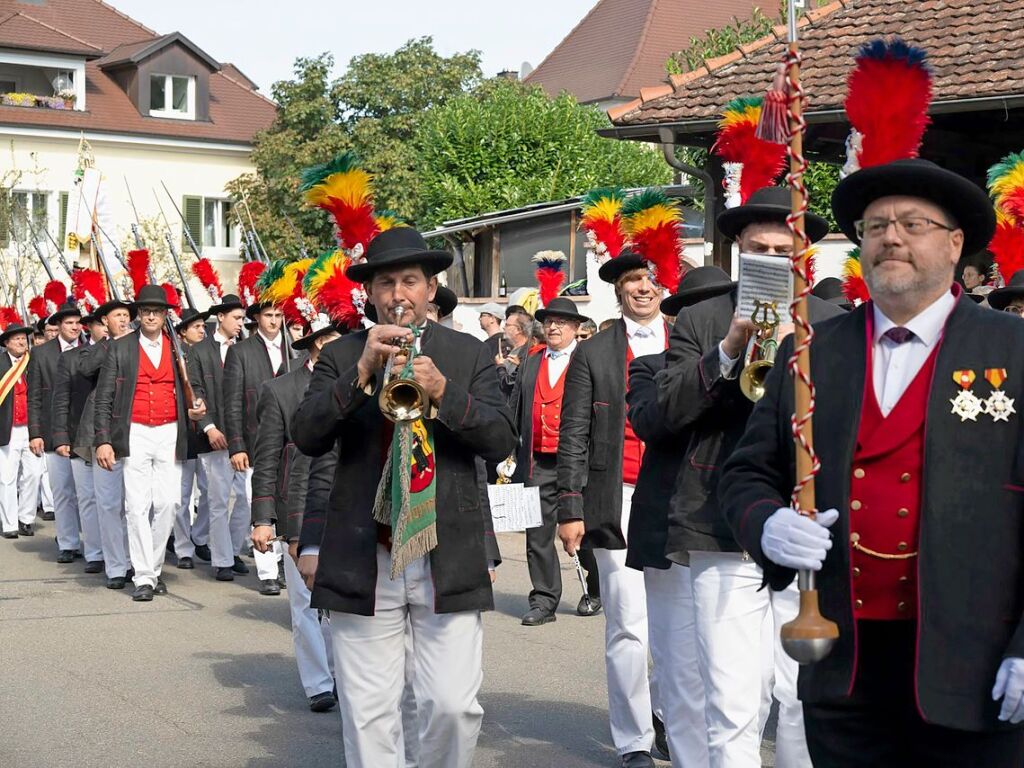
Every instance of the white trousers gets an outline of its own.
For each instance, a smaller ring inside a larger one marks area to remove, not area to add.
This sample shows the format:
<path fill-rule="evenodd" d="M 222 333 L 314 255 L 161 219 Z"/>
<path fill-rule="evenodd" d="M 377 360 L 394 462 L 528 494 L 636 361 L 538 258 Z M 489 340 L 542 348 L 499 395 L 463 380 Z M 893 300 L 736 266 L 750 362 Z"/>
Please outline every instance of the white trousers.
<path fill-rule="evenodd" d="M 209 500 L 207 476 L 202 462 L 197 459 L 189 459 L 182 464 L 181 503 L 173 525 L 175 554 L 179 559 L 184 557 L 195 558 L 195 545 L 208 543 L 209 531 Z M 194 488 L 198 491 L 197 513 L 194 521 L 192 517 Z"/>
<path fill-rule="evenodd" d="M 40 479 L 45 464 L 43 459 L 34 455 L 29 449 L 29 438 L 27 426 L 12 427 L 9 444 L 0 448 L 0 524 L 3 532 L 12 532 L 17 530 L 19 522 L 28 525 L 35 522 Z"/>
<path fill-rule="evenodd" d="M 479 610 L 436 615 L 429 557 L 413 561 L 395 581 L 390 580 L 390 554 L 382 547 L 378 548 L 375 616 L 364 616 L 335 612 L 330 617 L 332 639 L 344 733 L 345 752 L 348 768 L 404 768 L 405 762 L 400 708 L 406 679 L 407 620 L 412 629 L 414 662 L 413 685 L 417 709 L 420 768 L 470 768 L 484 713 L 477 699 L 482 680 L 482 624 Z"/>
<path fill-rule="evenodd" d="M 650 650 L 655 670 L 659 673 L 658 695 L 670 750 L 674 762 L 687 768 L 707 768 L 709 763 L 706 727 L 704 684 L 698 668 L 697 638 L 690 568 L 673 563 L 669 569 L 644 568 Z"/>
<path fill-rule="evenodd" d="M 643 572 L 625 566 L 626 550 L 593 549 L 597 563 L 605 624 L 605 654 L 611 736 L 618 754 L 651 750 L 654 738 L 651 684 L 648 679 L 648 642 L 647 605 Z M 627 532 L 634 486 L 623 485 L 622 531 Z"/>
<path fill-rule="evenodd" d="M 243 551 L 251 528 L 250 485 L 247 481 L 247 473 L 233 471 L 227 450 L 201 454 L 200 460 L 206 472 L 208 488 L 209 544 L 211 552 L 211 564 L 213 568 L 230 567 L 234 562 L 234 558 Z"/>
<path fill-rule="evenodd" d="M 293 644 L 300 680 L 308 698 L 320 693 L 333 691 L 334 680 L 329 660 L 331 653 L 329 627 L 319 622 L 317 610 L 310 607 L 310 594 L 291 556 L 284 556 L 284 568 L 291 618 Z"/>
<path fill-rule="evenodd" d="M 714 768 L 749 768 L 759 766 L 761 734 L 772 694 L 780 702 L 780 712 L 776 740 L 775 765 L 779 768 L 812 767 L 804 734 L 802 709 L 796 693 L 797 663 L 788 657 L 781 648 L 777 628 L 797 615 L 799 596 L 795 583 L 781 593 L 761 588 L 762 571 L 753 561 L 738 553 L 690 552 L 690 564 L 697 626 L 699 666 L 705 685 L 710 764 Z M 765 621 L 772 621 L 771 640 L 766 632 Z"/>
<path fill-rule="evenodd" d="M 81 538 L 83 553 L 87 562 L 104 561 L 102 541 L 94 483 L 92 466 L 81 458 L 71 457 L 70 462 L 79 510 L 79 515 L 81 526 Z"/>
<path fill-rule="evenodd" d="M 54 512 L 54 504 L 45 457 L 37 457 L 42 464 L 42 471 L 39 486 L 39 504 L 44 512 Z"/>
<path fill-rule="evenodd" d="M 135 572 L 133 581 L 137 587 L 146 584 L 155 587 L 161 572 L 168 541 L 180 501 L 181 464 L 175 460 L 177 424 L 173 423 L 154 427 L 132 423 L 129 432 L 129 455 L 124 458 L 125 507 L 128 533 L 129 556 Z"/>
<path fill-rule="evenodd" d="M 260 552 L 254 548 L 253 557 L 257 570 L 259 580 L 276 580 L 280 573 L 278 564 L 281 559 L 285 549 L 280 541 L 274 541 L 267 552 Z M 247 534 L 252 531 L 251 520 L 252 482 L 253 469 L 251 467 L 244 472 L 246 500 L 246 506 L 249 511 L 250 524 L 246 529 Z"/>
<path fill-rule="evenodd" d="M 106 576 L 110 578 L 125 576 L 129 567 L 127 529 L 124 502 L 123 460 L 117 460 L 109 472 L 94 462 L 92 466 L 93 478 L 104 563 Z"/>
<path fill-rule="evenodd" d="M 45 457 L 51 490 L 53 495 L 56 533 L 58 550 L 81 550 L 79 509 L 70 459 L 53 452 L 47 452 Z"/>

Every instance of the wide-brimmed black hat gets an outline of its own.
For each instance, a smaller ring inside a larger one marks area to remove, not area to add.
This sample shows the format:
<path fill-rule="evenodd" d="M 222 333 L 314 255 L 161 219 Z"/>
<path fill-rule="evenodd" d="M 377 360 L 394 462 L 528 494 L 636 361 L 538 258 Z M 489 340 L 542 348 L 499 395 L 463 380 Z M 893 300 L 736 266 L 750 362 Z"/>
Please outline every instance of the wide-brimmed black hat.
<path fill-rule="evenodd" d="M 137 315 L 131 303 L 117 299 L 113 299 L 102 304 L 92 313 L 92 318 L 101 319 L 114 310 L 120 308 L 128 310 L 132 319 Z M 82 321 L 85 322 L 85 317 Z"/>
<path fill-rule="evenodd" d="M 746 203 L 724 211 L 717 217 L 716 224 L 719 231 L 731 240 L 736 240 L 744 228 L 751 223 L 772 222 L 784 224 L 791 211 L 791 190 L 783 187 L 765 187 L 751 194 Z M 816 242 L 826 236 L 829 230 L 828 223 L 825 219 L 808 211 L 804 220 L 806 232 L 811 242 Z"/>
<path fill-rule="evenodd" d="M 847 310 L 853 310 L 853 305 L 843 291 L 842 281 L 835 277 L 825 277 L 812 288 L 812 295 L 827 302 Z"/>
<path fill-rule="evenodd" d="M 703 300 L 728 293 L 733 290 L 736 285 L 725 271 L 715 266 L 701 266 L 687 271 L 682 275 L 677 292 L 663 299 L 660 305 L 660 311 L 666 316 L 675 316 L 685 307 L 691 306 Z"/>
<path fill-rule="evenodd" d="M 991 239 L 995 226 L 994 206 L 984 190 L 966 178 L 926 160 L 917 158 L 897 161 L 860 170 L 851 174 L 839 182 L 832 194 L 832 208 L 839 227 L 852 242 L 859 243 L 854 223 L 861 218 L 868 205 L 876 199 L 891 196 L 906 196 L 924 199 L 939 206 L 955 219 L 957 226 L 964 231 L 963 255 L 972 255 L 984 249 Z"/>
<path fill-rule="evenodd" d="M 993 308 L 1001 311 L 1005 309 L 1013 299 L 1024 297 L 1024 270 L 1020 270 L 1012 275 L 1007 285 L 1004 287 L 993 290 L 987 294 L 989 305 Z"/>
<path fill-rule="evenodd" d="M 330 333 L 337 333 L 343 335 L 348 332 L 347 328 L 328 322 L 326 325 L 318 324 L 317 330 L 313 330 L 291 343 L 293 349 L 300 350 L 305 350 L 311 347 L 316 340 Z"/>
<path fill-rule="evenodd" d="M 205 322 L 208 318 L 210 314 L 208 310 L 202 312 L 190 307 L 186 307 L 181 313 L 180 321 L 175 325 L 175 330 L 179 332 L 183 330 L 189 325 L 197 320 Z"/>
<path fill-rule="evenodd" d="M 232 294 L 225 294 L 219 303 L 211 306 L 207 311 L 210 316 L 231 311 L 237 309 L 246 309 L 239 296 Z"/>
<path fill-rule="evenodd" d="M 411 227 L 395 227 L 379 234 L 370 243 L 365 252 L 363 261 L 349 266 L 345 274 L 351 280 L 358 282 L 367 282 L 377 271 L 419 264 L 423 267 L 429 277 L 444 270 L 451 265 L 453 259 L 452 254 L 446 251 L 430 249 L 421 234 Z"/>
<path fill-rule="evenodd" d="M 30 337 L 35 333 L 35 328 L 31 325 L 25 325 L 19 318 L 19 322 L 12 324 L 0 333 L 0 346 L 4 345 L 11 337 L 21 334 L 24 334 Z M 31 338 L 29 342 L 31 345 Z"/>
<path fill-rule="evenodd" d="M 137 312 L 141 306 L 154 306 L 166 309 L 171 309 L 172 307 L 167 300 L 167 296 L 162 286 L 151 284 L 146 284 L 139 290 L 131 307 Z"/>
<path fill-rule="evenodd" d="M 83 314 L 78 306 L 74 301 L 69 299 L 67 302 L 57 309 L 47 320 L 51 324 L 59 324 L 65 317 L 77 316 L 81 318 Z"/>
<path fill-rule="evenodd" d="M 599 267 L 599 277 L 604 281 L 613 284 L 625 273 L 638 268 L 646 268 L 646 262 L 642 255 L 634 252 L 628 248 L 624 248 L 617 257 L 611 258 Z"/>
<path fill-rule="evenodd" d="M 564 318 L 582 323 L 588 320 L 589 318 L 579 313 L 574 302 L 571 299 L 563 297 L 556 297 L 550 301 L 546 307 L 537 310 L 535 317 L 537 321 L 542 322 L 548 317 L 552 316 Z"/>
<path fill-rule="evenodd" d="M 273 302 L 265 301 L 258 301 L 251 304 L 247 307 L 245 307 L 245 316 L 251 320 L 254 320 L 259 313 L 268 308 L 274 306 Z"/>

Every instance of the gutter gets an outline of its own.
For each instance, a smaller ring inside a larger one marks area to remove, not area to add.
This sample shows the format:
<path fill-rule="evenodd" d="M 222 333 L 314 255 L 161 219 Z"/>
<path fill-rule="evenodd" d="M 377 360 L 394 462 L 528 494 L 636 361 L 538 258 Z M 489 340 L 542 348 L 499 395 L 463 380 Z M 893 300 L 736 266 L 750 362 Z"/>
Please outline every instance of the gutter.
<path fill-rule="evenodd" d="M 710 174 L 706 171 L 681 162 L 675 155 L 675 133 L 671 128 L 665 127 L 658 131 L 664 158 L 667 163 L 674 169 L 691 178 L 699 180 L 703 183 L 704 223 L 704 228 L 703 232 L 705 243 L 709 242 L 708 236 L 714 232 L 715 184 Z"/>

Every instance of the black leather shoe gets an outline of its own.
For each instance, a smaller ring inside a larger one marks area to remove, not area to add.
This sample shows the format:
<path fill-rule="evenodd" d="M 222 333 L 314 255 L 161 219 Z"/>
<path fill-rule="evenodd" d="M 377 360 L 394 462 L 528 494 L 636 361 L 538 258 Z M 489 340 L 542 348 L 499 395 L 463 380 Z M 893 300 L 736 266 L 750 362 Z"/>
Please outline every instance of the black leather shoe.
<path fill-rule="evenodd" d="M 259 594 L 267 596 L 272 596 L 279 595 L 281 591 L 280 587 L 277 584 L 276 580 L 270 579 L 260 580 Z"/>
<path fill-rule="evenodd" d="M 103 559 L 98 561 L 87 561 L 84 571 L 85 573 L 92 574 L 101 573 L 104 569 L 104 563 Z"/>
<path fill-rule="evenodd" d="M 629 753 L 623 755 L 621 764 L 622 768 L 655 768 L 655 764 L 649 752 L 638 751 Z"/>
<path fill-rule="evenodd" d="M 129 567 L 126 572 L 126 579 L 131 580 L 134 578 L 135 572 L 134 568 L 130 567 Z"/>
<path fill-rule="evenodd" d="M 234 574 L 231 567 L 218 567 L 216 571 L 215 577 L 217 581 L 234 581 Z"/>
<path fill-rule="evenodd" d="M 167 594 L 167 588 L 165 584 L 162 580 L 158 578 L 156 586 L 153 591 L 155 595 L 162 595 Z"/>
<path fill-rule="evenodd" d="M 194 569 L 194 560 L 190 557 L 180 557 L 177 562 L 177 568 L 182 569 L 189 570 Z"/>
<path fill-rule="evenodd" d="M 174 552 L 174 548 L 175 538 L 173 532 L 169 537 L 165 546 L 166 552 L 173 554 Z"/>
<path fill-rule="evenodd" d="M 240 557 L 235 556 L 233 565 L 231 566 L 231 570 L 236 573 L 244 575 L 249 573 L 250 571 L 249 567 L 242 561 Z"/>
<path fill-rule="evenodd" d="M 19 533 L 16 531 L 5 531 L 0 533 L 0 537 L 7 539 L 15 539 L 19 538 Z"/>
<path fill-rule="evenodd" d="M 126 585 L 126 578 L 122 576 L 118 577 L 112 577 L 107 579 L 106 587 L 109 589 L 116 590 L 124 589 Z"/>
<path fill-rule="evenodd" d="M 211 562 L 212 557 L 209 545 L 195 545 L 195 556 L 199 559 L 205 562 Z"/>
<path fill-rule="evenodd" d="M 23 536 L 34 536 L 34 530 L 32 524 L 27 524 L 19 523 L 18 529 L 18 533 Z"/>
<path fill-rule="evenodd" d="M 337 704 L 337 699 L 332 691 L 326 691 L 310 697 L 309 702 L 310 711 L 319 713 L 331 711 Z"/>
<path fill-rule="evenodd" d="M 589 597 L 589 605 L 586 597 L 581 597 L 576 610 L 577 614 L 581 616 L 591 616 L 599 614 L 602 609 L 602 605 L 600 597 Z"/>
<path fill-rule="evenodd" d="M 554 613 L 540 608 L 531 608 L 522 618 L 521 622 L 523 626 L 537 626 L 553 622 L 557 619 Z"/>
<path fill-rule="evenodd" d="M 74 551 L 70 550 L 60 550 L 60 551 L 57 557 L 56 562 L 65 564 L 73 562 L 74 558 Z"/>
<path fill-rule="evenodd" d="M 667 761 L 671 760 L 664 723 L 660 719 L 656 714 L 652 712 L 653 727 L 655 732 L 654 746 L 654 750 L 658 753 L 658 757 Z"/>
<path fill-rule="evenodd" d="M 52 511 L 46 512 L 48 511 L 43 511 L 40 515 L 40 519 L 44 521 L 55 521 L 55 513 Z"/>
<path fill-rule="evenodd" d="M 152 587 L 148 585 L 137 586 L 132 594 L 132 600 L 140 602 L 147 601 L 152 601 L 154 596 L 154 591 Z"/>

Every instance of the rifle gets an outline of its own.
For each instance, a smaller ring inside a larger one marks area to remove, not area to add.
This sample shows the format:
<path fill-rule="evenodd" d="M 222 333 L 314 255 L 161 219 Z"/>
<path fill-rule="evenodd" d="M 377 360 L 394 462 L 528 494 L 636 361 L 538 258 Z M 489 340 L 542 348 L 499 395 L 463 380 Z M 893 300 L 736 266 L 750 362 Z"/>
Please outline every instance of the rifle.
<path fill-rule="evenodd" d="M 57 255 L 58 261 L 69 277 L 72 273 L 72 269 L 64 257 L 62 249 L 52 236 L 48 230 L 44 226 L 43 231 L 47 238 L 53 246 Z M 38 248 L 37 240 L 38 238 L 34 230 L 30 230 L 33 237 L 33 244 Z"/>
<path fill-rule="evenodd" d="M 181 220 L 183 234 L 190 248 L 197 259 L 202 259 L 201 251 L 196 245 L 184 216 L 162 180 L 161 185 L 179 216 Z M 166 218 L 163 214 L 163 210 L 159 203 L 159 199 L 157 198 L 158 206 L 163 217 L 168 230 L 170 230 L 170 226 Z M 156 198 L 156 193 L 154 189 L 154 195 Z"/>
<path fill-rule="evenodd" d="M 181 282 L 186 301 L 190 308 L 195 308 L 195 303 L 190 291 L 186 277 L 178 254 L 173 242 L 170 225 L 159 201 L 159 199 L 154 189 L 154 194 L 161 216 L 163 219 L 167 230 L 164 235 L 165 241 L 167 245 Z M 188 232 L 188 229 L 183 220 L 183 229 L 190 243 L 191 243 L 191 236 Z M 197 258 L 201 258 L 197 253 Z"/>
<path fill-rule="evenodd" d="M 250 225 L 250 233 L 255 236 L 255 239 L 258 245 L 258 251 L 262 256 L 262 260 L 269 264 L 270 261 L 269 256 L 260 237 L 259 237 L 248 203 L 247 195 L 243 187 L 242 192 L 243 203 Z"/>
<path fill-rule="evenodd" d="M 303 239 L 292 221 L 286 212 L 282 212 L 285 220 L 297 242 L 301 257 L 305 259 L 311 258 L 308 253 L 303 244 Z"/>

